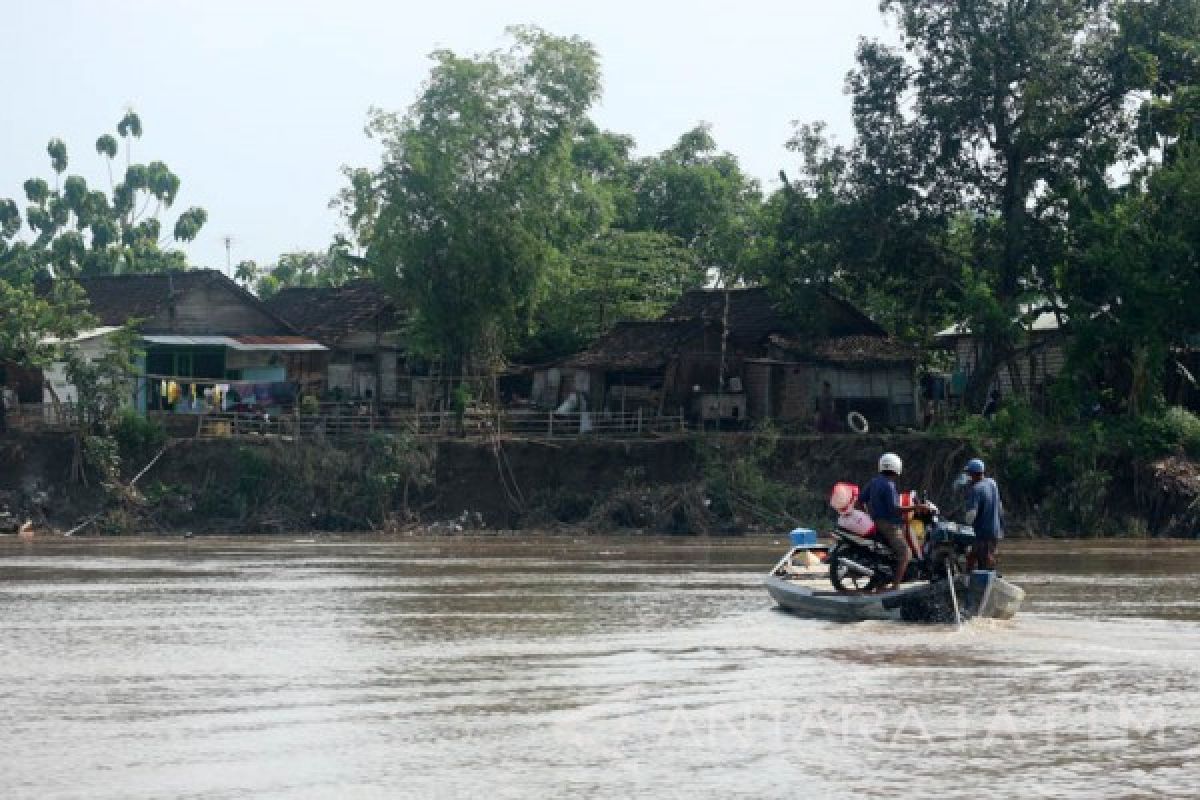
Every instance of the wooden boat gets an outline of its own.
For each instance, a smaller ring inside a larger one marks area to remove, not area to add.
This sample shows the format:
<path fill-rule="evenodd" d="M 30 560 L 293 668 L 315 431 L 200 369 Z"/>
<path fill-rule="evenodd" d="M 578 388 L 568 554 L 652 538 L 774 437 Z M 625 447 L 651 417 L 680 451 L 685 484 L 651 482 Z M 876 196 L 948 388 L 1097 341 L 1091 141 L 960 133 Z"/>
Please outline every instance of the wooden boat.
<path fill-rule="evenodd" d="M 897 620 L 916 622 L 943 623 L 973 617 L 1009 619 L 1016 615 L 1025 596 L 1024 591 L 991 571 L 977 571 L 955 578 L 953 594 L 947 581 L 925 582 L 882 593 L 860 594 L 839 593 L 830 587 L 827 576 L 820 575 L 817 570 L 798 570 L 793 566 L 798 548 L 793 548 L 766 578 L 766 589 L 779 606 L 798 615 L 838 621 Z"/>
<path fill-rule="evenodd" d="M 780 607 L 800 615 L 839 621 L 860 621 L 878 619 L 900 619 L 900 608 L 890 609 L 883 607 L 883 598 L 900 592 L 858 595 L 839 593 L 830 588 L 828 580 L 787 578 L 769 574 L 766 580 L 767 591 Z"/>

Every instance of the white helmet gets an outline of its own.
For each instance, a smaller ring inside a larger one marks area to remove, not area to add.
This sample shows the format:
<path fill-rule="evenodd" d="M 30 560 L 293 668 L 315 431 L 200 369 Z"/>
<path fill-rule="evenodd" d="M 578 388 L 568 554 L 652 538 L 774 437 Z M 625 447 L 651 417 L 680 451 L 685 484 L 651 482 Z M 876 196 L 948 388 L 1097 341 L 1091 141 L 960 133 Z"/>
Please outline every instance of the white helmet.
<path fill-rule="evenodd" d="M 892 472 L 898 475 L 902 475 L 902 461 L 900 457 L 894 453 L 884 453 L 879 460 L 879 472 Z"/>

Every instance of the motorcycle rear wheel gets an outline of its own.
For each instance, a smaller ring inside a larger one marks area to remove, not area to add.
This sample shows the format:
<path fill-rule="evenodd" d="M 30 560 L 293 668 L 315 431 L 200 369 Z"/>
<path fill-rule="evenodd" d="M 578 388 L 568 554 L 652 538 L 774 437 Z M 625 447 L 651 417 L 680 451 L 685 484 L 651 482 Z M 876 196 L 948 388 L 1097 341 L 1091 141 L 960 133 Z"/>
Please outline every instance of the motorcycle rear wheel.
<path fill-rule="evenodd" d="M 864 576 L 859 572 L 848 567 L 841 561 L 845 550 L 839 545 L 834 547 L 829 557 L 829 575 L 831 583 L 836 590 L 843 593 L 872 591 L 885 584 L 885 580 L 877 570 L 872 576 Z"/>

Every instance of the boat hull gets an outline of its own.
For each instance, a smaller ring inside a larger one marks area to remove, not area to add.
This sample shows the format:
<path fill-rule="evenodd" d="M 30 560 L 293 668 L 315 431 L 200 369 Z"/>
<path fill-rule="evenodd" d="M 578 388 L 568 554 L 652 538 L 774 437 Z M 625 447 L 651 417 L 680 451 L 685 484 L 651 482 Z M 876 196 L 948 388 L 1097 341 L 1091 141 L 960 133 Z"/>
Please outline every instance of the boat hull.
<path fill-rule="evenodd" d="M 874 594 L 842 594 L 823 587 L 819 582 L 789 580 L 776 575 L 768 575 L 765 584 L 767 591 L 780 607 L 800 616 L 847 622 L 871 620 L 902 620 L 916 622 L 945 622 L 954 620 L 946 582 L 923 583 L 897 590 Z M 1023 590 L 991 573 L 974 573 L 970 578 L 959 578 L 956 598 L 964 617 L 1011 619 L 1018 611 L 1025 595 Z"/>
<path fill-rule="evenodd" d="M 900 620 L 900 608 L 890 609 L 883 606 L 884 598 L 901 592 L 889 592 L 880 594 L 852 595 L 823 589 L 771 575 L 766 578 L 767 591 L 780 607 L 799 615 L 846 622 L 870 620 Z"/>

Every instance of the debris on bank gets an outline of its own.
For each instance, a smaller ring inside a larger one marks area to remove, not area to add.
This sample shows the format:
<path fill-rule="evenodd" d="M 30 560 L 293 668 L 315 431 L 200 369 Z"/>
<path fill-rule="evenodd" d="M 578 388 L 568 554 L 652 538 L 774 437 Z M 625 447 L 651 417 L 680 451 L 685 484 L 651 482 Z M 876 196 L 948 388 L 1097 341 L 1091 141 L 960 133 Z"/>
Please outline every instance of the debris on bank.
<path fill-rule="evenodd" d="M 1150 464 L 1151 484 L 1148 497 L 1144 499 L 1150 528 L 1161 536 L 1181 538 L 1194 538 L 1200 535 L 1200 465 L 1182 456 L 1171 456 Z"/>

